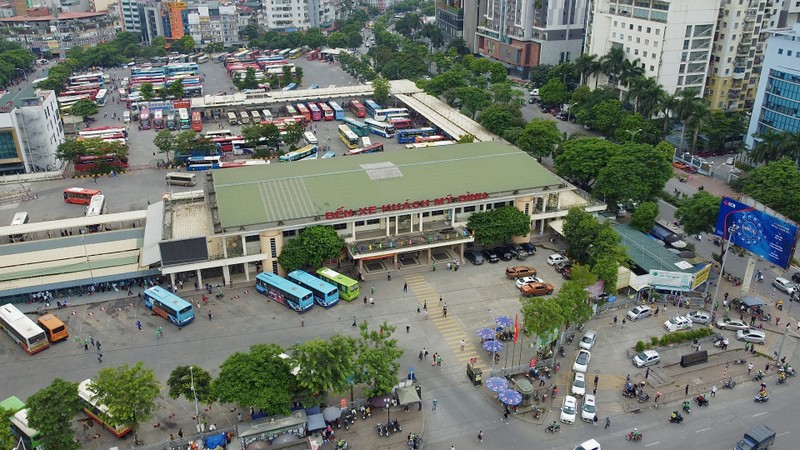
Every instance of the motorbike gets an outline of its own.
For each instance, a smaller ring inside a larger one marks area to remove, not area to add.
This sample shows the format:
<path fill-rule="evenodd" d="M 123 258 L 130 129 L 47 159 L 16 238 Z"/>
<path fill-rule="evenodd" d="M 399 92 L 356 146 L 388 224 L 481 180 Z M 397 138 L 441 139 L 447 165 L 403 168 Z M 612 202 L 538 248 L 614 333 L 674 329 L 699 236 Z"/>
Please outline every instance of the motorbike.
<path fill-rule="evenodd" d="M 690 414 L 691 410 L 689 401 L 684 401 L 682 405 L 682 410 L 688 414 Z"/>
<path fill-rule="evenodd" d="M 361 414 L 361 418 L 362 420 L 366 420 L 367 418 L 371 418 L 371 410 L 363 406 L 360 409 Z"/>
<path fill-rule="evenodd" d="M 534 400 L 535 402 L 539 402 L 540 398 L 540 395 L 538 390 L 534 392 Z"/>
<path fill-rule="evenodd" d="M 781 311 L 783 310 L 783 303 L 781 302 L 780 301 L 777 305 L 777 309 Z"/>
<path fill-rule="evenodd" d="M 791 366 L 787 366 L 785 370 L 783 367 L 779 367 L 778 370 L 779 374 L 784 372 L 786 377 L 792 377 L 796 375 L 796 371 Z"/>
<path fill-rule="evenodd" d="M 376 428 L 379 434 L 379 436 L 387 436 L 388 438 L 389 433 L 387 428 L 382 425 L 381 423 L 377 423 Z"/>
<path fill-rule="evenodd" d="M 708 406 L 709 402 L 705 395 L 698 395 L 694 400 L 700 408 L 701 407 Z"/>
<path fill-rule="evenodd" d="M 546 432 L 554 433 L 560 431 L 560 426 L 557 422 L 553 421 L 546 429 Z"/>
<path fill-rule="evenodd" d="M 533 415 L 535 419 L 538 419 L 540 415 L 540 411 L 538 405 L 533 405 L 532 410 Z"/>
<path fill-rule="evenodd" d="M 336 448 L 338 450 L 345 450 L 350 449 L 350 447 L 349 443 L 345 440 L 339 439 L 341 440 L 338 440 Z"/>
<path fill-rule="evenodd" d="M 682 415 L 678 412 L 674 411 L 670 417 L 669 421 L 671 422 L 669 423 L 678 423 L 678 424 L 682 423 L 684 419 Z"/>
<path fill-rule="evenodd" d="M 745 364 L 747 363 L 746 359 L 741 358 L 734 361 L 735 364 Z"/>
<path fill-rule="evenodd" d="M 755 375 L 753 379 L 753 381 L 759 381 L 763 379 L 765 375 L 763 371 L 759 370 Z"/>
<path fill-rule="evenodd" d="M 641 403 L 642 403 L 646 402 L 650 400 L 650 396 L 648 394 L 644 393 L 642 393 L 638 398 L 638 402 Z"/>
<path fill-rule="evenodd" d="M 771 314 L 762 312 L 759 316 L 758 318 L 762 321 L 769 322 L 771 321 Z"/>
<path fill-rule="evenodd" d="M 565 357 L 565 350 L 563 346 L 560 346 L 559 349 L 559 353 L 561 357 Z"/>
<path fill-rule="evenodd" d="M 353 421 L 352 417 L 348 414 L 348 415 L 343 416 L 343 420 L 344 428 L 347 430 L 349 430 L 350 425 L 354 422 Z"/>
<path fill-rule="evenodd" d="M 402 428 L 400 424 L 397 419 L 393 419 L 391 423 L 390 424 L 390 428 L 392 431 L 393 432 L 401 432 L 402 430 Z"/>
<path fill-rule="evenodd" d="M 763 283 L 764 279 L 764 275 L 759 271 L 756 275 L 756 281 L 759 283 Z"/>
<path fill-rule="evenodd" d="M 642 434 L 637 432 L 635 435 L 634 432 L 631 432 L 626 435 L 626 440 L 631 441 L 638 442 L 642 440 L 643 436 Z"/>
<path fill-rule="evenodd" d="M 769 395 L 763 395 L 760 393 L 755 397 L 754 401 L 758 403 L 761 403 L 768 402 L 769 398 Z"/>
<path fill-rule="evenodd" d="M 717 348 L 721 348 L 725 347 L 730 344 L 729 343 L 728 339 L 723 338 L 723 339 L 715 341 L 713 345 L 713 346 Z"/>
<path fill-rule="evenodd" d="M 727 382 L 723 385 L 723 388 L 728 389 L 732 389 L 735 387 L 736 383 L 732 378 L 729 378 Z"/>
<path fill-rule="evenodd" d="M 573 342 L 574 338 L 574 333 L 570 335 L 567 340 L 567 343 L 570 344 Z"/>
<path fill-rule="evenodd" d="M 786 378 L 785 374 L 781 373 L 780 375 L 779 373 L 777 380 L 777 384 L 782 384 L 784 383 Z"/>
<path fill-rule="evenodd" d="M 351 408 L 350 411 L 350 415 L 353 423 L 357 418 L 357 411 L 355 408 Z"/>

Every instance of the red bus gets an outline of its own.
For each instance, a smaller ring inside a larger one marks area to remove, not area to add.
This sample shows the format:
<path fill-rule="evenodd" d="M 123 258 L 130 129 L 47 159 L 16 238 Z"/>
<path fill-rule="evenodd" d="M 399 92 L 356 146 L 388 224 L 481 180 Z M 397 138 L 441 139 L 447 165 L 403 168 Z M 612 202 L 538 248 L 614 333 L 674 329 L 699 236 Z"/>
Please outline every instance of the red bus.
<path fill-rule="evenodd" d="M 325 121 L 330 121 L 334 119 L 334 112 L 332 108 L 327 104 L 323 102 L 318 103 L 318 105 L 322 111 L 323 117 Z"/>
<path fill-rule="evenodd" d="M 115 154 L 107 154 L 105 155 L 95 155 L 79 156 L 77 160 L 75 161 L 74 166 L 76 172 L 86 172 L 94 169 L 101 165 L 105 165 L 113 170 L 122 170 L 128 167 L 127 160 L 121 158 Z"/>
<path fill-rule="evenodd" d="M 196 132 L 201 132 L 202 130 L 202 116 L 200 112 L 198 111 L 194 111 L 196 112 L 192 112 L 191 120 L 192 126 L 192 130 Z"/>
<path fill-rule="evenodd" d="M 309 109 L 303 104 L 299 103 L 295 105 L 295 108 L 300 115 L 302 115 L 306 123 L 307 123 L 312 120 L 311 113 Z"/>
<path fill-rule="evenodd" d="M 366 116 L 366 110 L 364 106 L 360 102 L 356 101 L 351 101 L 349 105 L 349 108 L 352 113 L 356 115 L 356 117 L 361 118 L 367 117 Z"/>
<path fill-rule="evenodd" d="M 388 123 L 396 129 L 409 129 L 414 128 L 414 124 L 410 119 L 406 118 L 392 118 L 394 119 L 389 119 Z"/>
<path fill-rule="evenodd" d="M 212 143 L 217 144 L 223 152 L 229 152 L 233 151 L 234 145 L 233 146 L 234 141 L 239 141 L 245 138 L 242 136 L 226 136 L 222 137 L 217 137 L 210 139 Z"/>
<path fill-rule="evenodd" d="M 318 106 L 316 104 L 309 102 L 307 107 L 310 111 L 311 115 L 311 119 L 315 121 L 319 121 L 322 120 L 322 112 Z"/>
<path fill-rule="evenodd" d="M 68 188 L 64 190 L 63 195 L 65 203 L 79 204 L 84 205 L 89 205 L 93 196 L 102 193 L 100 190 L 81 188 L 74 187 L 72 188 Z"/>

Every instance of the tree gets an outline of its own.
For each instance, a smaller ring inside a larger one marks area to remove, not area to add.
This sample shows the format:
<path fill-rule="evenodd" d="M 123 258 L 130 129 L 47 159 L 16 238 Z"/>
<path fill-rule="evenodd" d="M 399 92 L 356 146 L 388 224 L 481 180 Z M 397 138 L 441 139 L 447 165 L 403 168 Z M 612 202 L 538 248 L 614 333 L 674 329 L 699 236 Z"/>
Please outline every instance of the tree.
<path fill-rule="evenodd" d="M 482 244 L 491 244 L 505 242 L 509 240 L 514 236 L 523 236 L 530 233 L 530 219 L 526 214 L 511 206 L 506 206 L 488 211 L 475 213 L 470 216 L 468 220 L 468 227 L 473 231 L 476 241 Z"/>
<path fill-rule="evenodd" d="M 366 392 L 367 397 L 379 396 L 390 393 L 398 381 L 400 365 L 399 360 L 405 351 L 397 346 L 397 339 L 391 338 L 396 327 L 385 322 L 381 323 L 377 329 L 370 330 L 366 321 L 359 324 L 360 336 L 357 353 L 355 376 L 356 382 L 367 384 L 369 387 Z"/>
<path fill-rule="evenodd" d="M 589 255 L 589 251 L 599 230 L 599 223 L 591 214 L 577 207 L 572 207 L 568 212 L 564 219 L 563 228 L 563 235 L 567 245 L 567 255 L 581 264 L 588 264 L 590 259 Z"/>
<path fill-rule="evenodd" d="M 298 123 L 293 123 L 284 128 L 286 133 L 283 138 L 284 142 L 288 144 L 291 148 L 295 148 L 296 144 L 303 138 L 305 131 L 302 125 Z"/>
<path fill-rule="evenodd" d="M 183 84 L 181 80 L 177 80 L 168 87 L 168 91 L 171 96 L 179 100 L 183 99 L 184 95 L 184 88 Z"/>
<path fill-rule="evenodd" d="M 373 96 L 374 100 L 380 104 L 388 100 L 390 92 L 390 86 L 387 80 L 384 77 L 380 76 L 372 81 L 373 92 Z"/>
<path fill-rule="evenodd" d="M 525 127 L 523 131 L 515 143 L 518 147 L 532 156 L 540 160 L 544 157 L 548 157 L 552 155 L 557 146 L 561 141 L 561 134 L 557 127 L 555 122 L 544 119 L 532 119 Z"/>
<path fill-rule="evenodd" d="M 83 118 L 84 121 L 90 116 L 96 115 L 99 111 L 98 105 L 94 101 L 87 99 L 82 99 L 74 103 L 70 109 L 70 113 L 75 116 Z"/>
<path fill-rule="evenodd" d="M 474 142 L 475 136 L 471 134 L 467 133 L 465 134 L 460 136 L 458 139 L 457 143 L 461 144 L 472 143 Z"/>
<path fill-rule="evenodd" d="M 777 211 L 795 222 L 800 222 L 800 174 L 794 161 L 788 158 L 784 158 L 753 169 L 736 186 L 745 194 L 750 196 L 756 200 Z"/>
<path fill-rule="evenodd" d="M 280 147 L 281 141 L 280 129 L 274 124 L 267 124 L 262 126 L 261 130 L 267 146 L 274 149 L 278 149 Z"/>
<path fill-rule="evenodd" d="M 171 160 L 170 156 L 170 152 L 172 152 L 175 147 L 175 136 L 167 128 L 158 132 L 154 138 L 153 143 L 158 149 L 160 153 L 165 153 L 167 157 L 167 161 Z"/>
<path fill-rule="evenodd" d="M 569 98 L 569 93 L 565 84 L 559 79 L 550 79 L 545 85 L 540 88 L 539 95 L 543 103 L 547 105 L 561 105 L 567 102 Z"/>
<path fill-rule="evenodd" d="M 549 75 L 553 67 L 552 65 L 540 65 L 530 68 L 530 79 L 533 86 L 542 86 L 549 81 L 550 78 Z"/>
<path fill-rule="evenodd" d="M 353 374 L 353 364 L 355 360 L 357 345 L 357 340 L 351 337 L 335 334 L 327 341 L 320 339 L 316 339 L 295 344 L 292 348 L 292 356 L 300 370 L 297 377 L 297 383 L 303 388 L 309 390 L 314 396 L 330 392 L 338 394 L 344 393 L 351 385 L 348 380 Z"/>
<path fill-rule="evenodd" d="M 203 369 L 197 366 L 177 366 L 171 373 L 167 381 L 169 398 L 178 399 L 181 395 L 191 402 L 196 398 L 199 403 L 209 404 L 214 400 L 211 391 L 211 375 Z"/>
<path fill-rule="evenodd" d="M 629 199 L 641 201 L 655 198 L 669 179 L 673 176 L 671 157 L 647 144 L 627 144 L 622 147 L 620 152 L 612 157 L 598 175 L 594 191 L 596 195 L 603 197 L 608 204 L 621 199 Z"/>
<path fill-rule="evenodd" d="M 302 230 L 295 239 L 289 241 L 282 250 L 277 262 L 287 271 L 291 271 L 306 267 L 321 267 L 324 261 L 337 257 L 344 246 L 344 241 L 332 227 L 324 226 L 312 226 Z"/>
<path fill-rule="evenodd" d="M 624 109 L 620 101 L 616 100 L 608 100 L 596 105 L 591 109 L 594 117 L 593 125 L 596 130 L 607 135 L 613 135 L 617 127 L 629 113 Z"/>
<path fill-rule="evenodd" d="M 721 203 L 721 198 L 713 195 L 705 191 L 698 191 L 691 197 L 687 198 L 682 201 L 675 214 L 680 221 L 681 225 L 685 232 L 692 235 L 704 232 L 709 232 L 713 230 L 716 223 L 717 216 Z"/>
<path fill-rule="evenodd" d="M 596 75 L 600 72 L 601 68 L 597 55 L 591 54 L 582 54 L 575 62 L 575 68 L 580 76 L 580 84 L 585 85 L 590 77 Z"/>
<path fill-rule="evenodd" d="M 78 384 L 69 382 L 57 377 L 48 387 L 40 390 L 28 398 L 28 422 L 30 427 L 37 430 L 40 434 L 40 439 L 44 447 L 49 449 L 74 450 L 81 448 L 80 443 L 75 440 L 71 423 L 74 417 L 82 409 L 80 399 L 78 395 Z M 2 448 L 14 448 L 12 446 Z"/>
<path fill-rule="evenodd" d="M 681 98 L 675 107 L 675 113 L 679 119 L 683 123 L 680 140 L 679 149 L 684 150 L 684 138 L 688 119 L 692 116 L 697 104 L 702 102 L 703 100 L 698 97 L 699 93 L 699 90 L 695 88 L 686 88 L 681 93 Z"/>
<path fill-rule="evenodd" d="M 602 169 L 606 166 L 610 158 L 620 152 L 620 146 L 607 140 L 596 138 L 579 138 L 565 141 L 560 144 L 558 154 L 555 159 L 555 165 L 556 173 L 585 189 L 589 190 Z"/>
<path fill-rule="evenodd" d="M 201 153 L 205 155 L 209 155 L 218 151 L 218 147 L 208 139 L 200 136 L 198 133 L 192 130 L 186 130 L 175 135 L 173 151 L 176 155 L 179 154 L 187 155 L 191 153 Z"/>
<path fill-rule="evenodd" d="M 4 426 L 0 428 L 0 448 L 13 449 L 17 443 L 17 441 L 11 432 L 11 426 Z M 13 410 L 9 409 L 0 408 L 0 423 L 8 424 L 15 413 Z"/>
<path fill-rule="evenodd" d="M 139 92 L 142 97 L 144 101 L 149 101 L 153 99 L 155 95 L 154 88 L 152 83 L 146 82 L 147 83 L 142 83 L 139 89 Z"/>
<path fill-rule="evenodd" d="M 584 288 L 592 285 L 596 283 L 598 279 L 598 277 L 592 273 L 589 267 L 581 264 L 574 264 L 570 272 L 570 282 L 575 283 L 580 286 Z"/>
<path fill-rule="evenodd" d="M 766 164 L 781 159 L 785 141 L 788 135 L 787 133 L 776 132 L 774 129 L 768 129 L 766 132 L 754 134 L 756 143 L 749 155 L 750 160 L 756 163 L 761 163 Z"/>
<path fill-rule="evenodd" d="M 523 127 L 525 123 L 519 108 L 514 106 L 499 103 L 495 103 L 482 111 L 478 117 L 478 121 L 491 132 L 501 136 L 506 129 L 514 127 Z"/>
<path fill-rule="evenodd" d="M 563 318 L 566 324 L 579 323 L 584 323 L 592 317 L 593 310 L 588 303 L 589 292 L 582 286 L 578 282 L 566 281 L 553 300 L 559 303 Z"/>
<path fill-rule="evenodd" d="M 466 111 L 470 113 L 470 117 L 474 118 L 478 112 L 486 108 L 492 104 L 492 95 L 487 91 L 480 88 L 468 86 L 454 88 L 453 92 L 456 97 L 461 100 L 461 104 Z"/>
<path fill-rule="evenodd" d="M 212 392 L 218 401 L 225 403 L 233 403 L 241 407 L 252 406 L 262 410 L 269 414 L 287 414 L 292 397 L 293 389 L 297 382 L 296 378 L 291 373 L 291 367 L 287 361 L 279 356 L 284 352 L 280 347 L 274 344 L 259 344 L 251 347 L 249 353 L 236 352 L 231 355 L 221 364 L 219 376 L 212 381 Z"/>
<path fill-rule="evenodd" d="M 146 369 L 143 363 L 139 362 L 134 366 L 123 365 L 118 367 L 108 367 L 101 369 L 89 387 L 92 392 L 96 394 L 97 401 L 107 406 L 109 417 L 105 418 L 116 425 L 125 425 L 134 429 L 141 423 L 152 418 L 157 407 L 156 400 L 160 395 L 160 387 L 152 369 Z"/>
<path fill-rule="evenodd" d="M 642 202 L 636 209 L 631 216 L 631 220 L 630 225 L 634 228 L 644 233 L 648 233 L 653 227 L 658 216 L 659 210 L 658 204 L 654 202 Z"/>
<path fill-rule="evenodd" d="M 567 320 L 562 309 L 561 303 L 549 298 L 541 297 L 532 297 L 528 298 L 519 298 L 522 305 L 521 310 L 523 317 L 524 328 L 541 339 L 549 335 L 563 326 Z"/>
<path fill-rule="evenodd" d="M 614 133 L 614 138 L 616 142 L 623 143 L 648 143 L 653 144 L 658 142 L 661 138 L 660 130 L 656 127 L 654 122 L 646 119 L 638 112 L 633 114 L 625 114 L 620 122 L 616 126 Z"/>
<path fill-rule="evenodd" d="M 258 82 L 256 78 L 256 71 L 252 68 L 247 68 L 244 77 L 241 78 L 237 77 L 236 81 L 236 85 L 239 90 L 250 89 L 254 89 L 258 87 Z"/>
<path fill-rule="evenodd" d="M 495 103 L 506 103 L 518 106 L 522 106 L 523 102 L 521 98 L 522 97 L 522 93 L 516 89 L 508 82 L 492 83 L 491 90 Z"/>
<path fill-rule="evenodd" d="M 592 267 L 592 273 L 605 282 L 604 287 L 605 294 L 614 294 L 618 288 L 616 286 L 618 278 L 619 261 L 610 255 L 604 255 L 599 257 Z"/>

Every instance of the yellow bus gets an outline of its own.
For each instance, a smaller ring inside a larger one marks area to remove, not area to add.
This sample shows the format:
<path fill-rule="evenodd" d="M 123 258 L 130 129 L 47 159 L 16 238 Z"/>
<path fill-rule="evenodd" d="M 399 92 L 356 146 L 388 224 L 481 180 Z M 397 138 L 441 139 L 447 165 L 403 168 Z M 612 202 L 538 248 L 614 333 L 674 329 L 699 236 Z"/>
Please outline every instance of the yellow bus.
<path fill-rule="evenodd" d="M 38 318 L 38 323 L 46 333 L 48 340 L 53 343 L 68 339 L 68 329 L 64 323 L 54 315 L 48 313 Z"/>
<path fill-rule="evenodd" d="M 348 126 L 344 125 L 338 125 L 338 133 L 339 137 L 346 146 L 351 149 L 359 148 L 359 138 Z"/>

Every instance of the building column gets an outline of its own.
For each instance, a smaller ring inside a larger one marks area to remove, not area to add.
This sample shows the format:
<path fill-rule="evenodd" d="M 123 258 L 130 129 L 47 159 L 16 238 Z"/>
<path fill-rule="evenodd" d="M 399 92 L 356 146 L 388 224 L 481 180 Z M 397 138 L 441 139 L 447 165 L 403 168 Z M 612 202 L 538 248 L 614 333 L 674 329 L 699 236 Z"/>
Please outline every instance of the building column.
<path fill-rule="evenodd" d="M 247 251 L 246 240 L 244 235 L 241 235 L 240 238 L 241 238 L 241 242 L 240 243 L 242 247 L 242 252 L 243 256 L 247 256 Z"/>
<path fill-rule="evenodd" d="M 561 194 L 560 192 L 556 194 L 557 198 L 557 210 L 560 210 L 561 202 Z"/>
<path fill-rule="evenodd" d="M 358 270 L 360 278 L 365 279 L 364 272 L 363 259 L 358 259 Z"/>
<path fill-rule="evenodd" d="M 244 263 L 244 272 L 246 281 L 250 282 L 249 269 L 249 263 Z"/>
<path fill-rule="evenodd" d="M 398 255 L 396 252 L 393 256 L 393 266 L 394 270 L 399 270 L 398 265 Z"/>
<path fill-rule="evenodd" d="M 397 236 L 399 233 L 399 223 L 400 219 L 398 218 L 401 216 L 397 215 L 393 217 L 395 218 L 394 236 Z"/>
<path fill-rule="evenodd" d="M 198 285 L 200 288 L 200 290 L 203 290 L 204 285 L 202 277 L 202 271 L 199 269 L 197 269 L 196 272 L 196 276 Z"/>
<path fill-rule="evenodd" d="M 420 212 L 419 215 L 419 232 L 422 233 L 423 231 L 423 214 L 425 213 Z"/>
<path fill-rule="evenodd" d="M 224 285 L 229 285 L 230 283 L 231 278 L 229 265 L 225 265 L 221 268 L 223 269 L 223 277 Z"/>
<path fill-rule="evenodd" d="M 450 209 L 450 226 L 454 228 L 456 219 L 455 216 L 455 207 L 454 207 Z"/>
<path fill-rule="evenodd" d="M 174 272 L 169 274 L 170 278 L 170 285 L 172 288 L 172 293 L 173 291 L 174 293 L 176 284 L 175 276 Z"/>
<path fill-rule="evenodd" d="M 352 239 L 355 245 L 356 239 L 356 221 L 351 221 L 351 231 Z"/>

